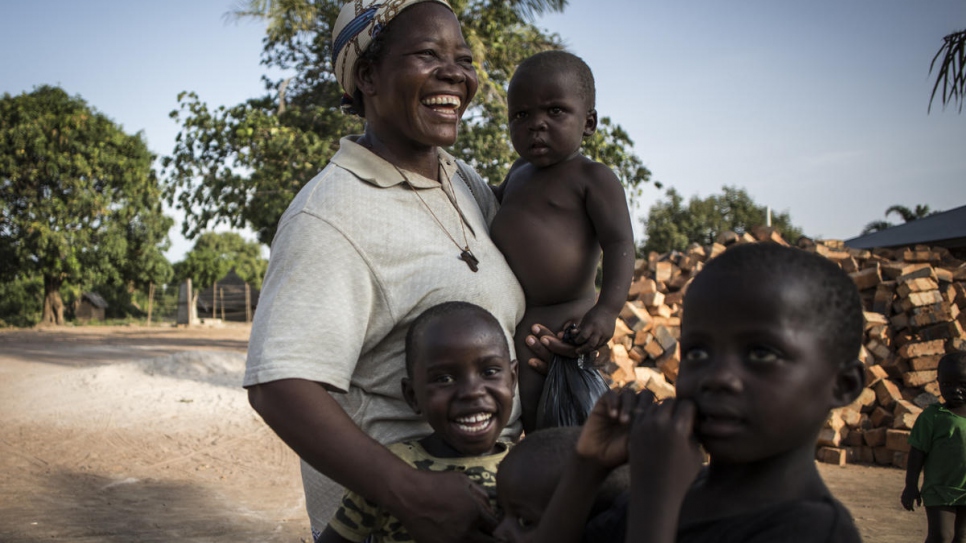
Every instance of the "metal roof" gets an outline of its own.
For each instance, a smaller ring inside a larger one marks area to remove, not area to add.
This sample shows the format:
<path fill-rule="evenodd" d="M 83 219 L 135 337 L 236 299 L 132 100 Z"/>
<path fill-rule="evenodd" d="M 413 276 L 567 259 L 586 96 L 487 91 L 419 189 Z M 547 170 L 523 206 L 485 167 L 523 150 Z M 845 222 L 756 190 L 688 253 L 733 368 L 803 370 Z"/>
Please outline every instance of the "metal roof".
<path fill-rule="evenodd" d="M 867 249 L 882 247 L 886 248 L 920 244 L 950 248 L 966 248 L 966 205 L 943 212 L 938 213 L 916 220 L 876 232 L 846 240 L 845 245 L 852 248 Z"/>

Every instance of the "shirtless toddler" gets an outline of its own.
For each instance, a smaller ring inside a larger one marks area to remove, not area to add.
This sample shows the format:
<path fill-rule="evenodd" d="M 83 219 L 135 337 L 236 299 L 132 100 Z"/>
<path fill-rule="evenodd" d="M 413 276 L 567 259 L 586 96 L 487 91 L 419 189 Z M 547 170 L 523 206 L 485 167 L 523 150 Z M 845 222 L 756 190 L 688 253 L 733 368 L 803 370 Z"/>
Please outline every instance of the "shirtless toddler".
<path fill-rule="evenodd" d="M 491 224 L 491 235 L 524 288 L 527 310 L 514 335 L 519 360 L 527 360 L 533 356 L 525 341 L 535 323 L 553 330 L 562 330 L 567 323 L 577 324 L 577 353 L 588 353 L 602 347 L 613 335 L 616 319 L 625 301 L 633 275 L 635 252 L 633 233 L 623 187 L 612 169 L 580 154 L 581 142 L 596 131 L 595 89 L 592 71 L 579 57 L 563 51 L 545 51 L 526 59 L 517 69 L 508 87 L 509 130 L 513 146 L 520 156 L 496 192 L 502 206 Z M 524 430 L 533 431 L 544 377 L 526 364 L 520 364 L 519 382 Z M 598 296 L 595 287 L 596 272 L 603 255 L 602 287 Z"/>

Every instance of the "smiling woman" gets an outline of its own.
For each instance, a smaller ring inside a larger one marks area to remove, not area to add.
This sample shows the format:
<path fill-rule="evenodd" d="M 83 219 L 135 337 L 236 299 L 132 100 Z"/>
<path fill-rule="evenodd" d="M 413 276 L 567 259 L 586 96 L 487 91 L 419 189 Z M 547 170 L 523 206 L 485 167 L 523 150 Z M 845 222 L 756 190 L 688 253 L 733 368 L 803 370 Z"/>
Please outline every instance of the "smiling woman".
<path fill-rule="evenodd" d="M 345 5 L 334 27 L 333 66 L 344 91 L 343 110 L 365 118 L 365 134 L 344 137 L 327 167 L 300 191 L 280 221 L 253 329 L 245 381 L 251 403 L 273 429 L 303 460 L 303 481 L 313 532 L 321 533 L 342 497 L 343 486 L 374 501 L 401 520 L 416 541 L 485 541 L 494 521 L 486 502 L 462 474 L 418 472 L 387 449 L 386 444 L 426 437 L 432 430 L 407 404 L 400 385 L 405 374 L 404 341 L 409 324 L 425 310 L 444 301 L 470 301 L 494 315 L 505 337 L 510 339 L 524 308 L 523 291 L 487 232 L 497 204 L 483 179 L 441 148 L 455 143 L 461 117 L 478 88 L 473 59 L 454 13 L 442 0 L 362 0 Z M 504 435 L 513 438 L 519 434 L 518 407 L 514 404 Z"/>

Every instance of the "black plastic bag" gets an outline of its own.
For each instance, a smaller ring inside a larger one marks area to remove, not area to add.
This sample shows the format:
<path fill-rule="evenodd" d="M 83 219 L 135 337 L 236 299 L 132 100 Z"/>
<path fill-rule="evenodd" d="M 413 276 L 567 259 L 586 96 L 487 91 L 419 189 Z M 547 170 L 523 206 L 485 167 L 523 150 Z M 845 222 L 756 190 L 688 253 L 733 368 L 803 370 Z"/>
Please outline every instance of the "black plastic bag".
<path fill-rule="evenodd" d="M 588 356 L 582 355 L 576 359 L 557 355 L 553 358 L 545 380 L 538 407 L 536 427 L 541 428 L 582 425 L 598 400 L 609 388 Z M 564 339 L 569 341 L 573 328 L 565 332 Z"/>

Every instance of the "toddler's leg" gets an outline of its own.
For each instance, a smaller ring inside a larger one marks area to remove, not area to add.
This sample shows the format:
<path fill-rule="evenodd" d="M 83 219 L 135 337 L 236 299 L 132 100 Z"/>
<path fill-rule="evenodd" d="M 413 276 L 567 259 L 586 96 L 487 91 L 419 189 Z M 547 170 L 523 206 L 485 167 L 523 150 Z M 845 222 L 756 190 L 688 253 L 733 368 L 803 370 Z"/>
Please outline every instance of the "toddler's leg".
<path fill-rule="evenodd" d="M 963 541 L 960 539 L 954 539 L 954 536 L 958 535 L 960 520 L 956 510 L 964 508 L 952 506 L 925 506 L 926 512 L 928 530 L 925 543 L 950 543 L 954 541 Z"/>

